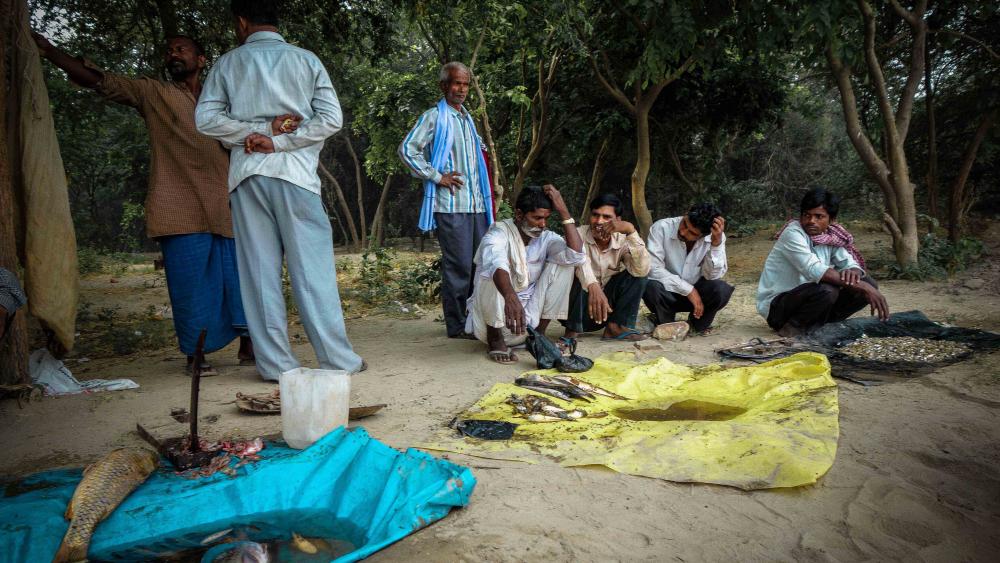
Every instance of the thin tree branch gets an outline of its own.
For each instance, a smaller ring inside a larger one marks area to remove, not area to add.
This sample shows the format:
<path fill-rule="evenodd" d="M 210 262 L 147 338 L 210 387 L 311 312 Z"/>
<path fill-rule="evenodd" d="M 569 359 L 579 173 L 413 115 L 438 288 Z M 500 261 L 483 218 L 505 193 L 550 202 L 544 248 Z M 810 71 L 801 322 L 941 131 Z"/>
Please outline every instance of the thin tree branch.
<path fill-rule="evenodd" d="M 477 42 L 472 54 L 468 67 L 470 70 L 470 72 L 474 70 L 480 48 L 481 48 L 486 32 L 486 28 L 484 27 L 480 34 Z"/>
<path fill-rule="evenodd" d="M 1000 55 L 987 44 L 980 40 L 972 36 L 962 32 L 945 28 L 940 28 L 942 29 L 929 30 L 930 33 L 938 33 L 955 36 L 969 41 L 977 45 L 986 51 L 993 59 L 1000 59 Z"/>
<path fill-rule="evenodd" d="M 915 11 L 910 13 L 913 17 L 906 20 L 911 29 L 913 37 L 907 80 L 901 95 L 896 112 L 896 127 L 900 143 L 905 143 L 911 118 L 915 96 L 924 76 L 927 38 L 927 26 L 924 16 L 926 5 L 926 0 L 919 0 Z"/>
<path fill-rule="evenodd" d="M 626 17 L 643 36 L 647 35 L 649 31 L 649 26 L 644 23 L 632 12 L 626 10 L 618 0 L 610 0 L 610 3 L 615 10 Z"/>
<path fill-rule="evenodd" d="M 618 86 L 613 84 L 601 73 L 596 60 L 592 53 L 587 53 L 593 70 L 598 81 L 612 97 L 625 107 L 632 114 L 636 114 L 636 107 Z"/>
<path fill-rule="evenodd" d="M 448 63 L 446 54 L 432 38 L 430 34 L 426 29 L 421 20 L 417 19 L 417 26 L 422 35 L 438 57 L 439 61 L 443 64 Z"/>
<path fill-rule="evenodd" d="M 895 196 L 889 180 L 889 168 L 878 155 L 869 138 L 864 131 L 860 120 L 855 93 L 850 79 L 851 71 L 834 53 L 831 45 L 827 45 L 826 52 L 827 61 L 841 95 L 842 107 L 845 119 L 845 125 L 849 138 L 867 169 L 880 188 L 891 213 L 895 215 Z"/>
<path fill-rule="evenodd" d="M 891 104 L 885 78 L 875 50 L 875 43 L 876 25 L 874 12 L 870 4 L 865 0 L 856 0 L 862 14 L 864 26 L 864 48 L 865 58 L 877 101 L 884 123 L 887 140 L 893 146 L 898 146 L 899 140 L 894 111 Z"/>

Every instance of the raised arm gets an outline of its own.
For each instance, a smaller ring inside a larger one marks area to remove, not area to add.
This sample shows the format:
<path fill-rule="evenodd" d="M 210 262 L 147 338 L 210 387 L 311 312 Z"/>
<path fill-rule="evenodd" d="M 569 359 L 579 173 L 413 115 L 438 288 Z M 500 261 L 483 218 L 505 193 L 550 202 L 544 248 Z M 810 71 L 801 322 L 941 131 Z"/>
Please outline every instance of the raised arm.
<path fill-rule="evenodd" d="M 101 81 L 103 77 L 102 73 L 87 66 L 82 59 L 71 56 L 55 46 L 44 37 L 36 32 L 31 32 L 42 56 L 64 71 L 72 82 L 87 88 L 95 88 Z"/>

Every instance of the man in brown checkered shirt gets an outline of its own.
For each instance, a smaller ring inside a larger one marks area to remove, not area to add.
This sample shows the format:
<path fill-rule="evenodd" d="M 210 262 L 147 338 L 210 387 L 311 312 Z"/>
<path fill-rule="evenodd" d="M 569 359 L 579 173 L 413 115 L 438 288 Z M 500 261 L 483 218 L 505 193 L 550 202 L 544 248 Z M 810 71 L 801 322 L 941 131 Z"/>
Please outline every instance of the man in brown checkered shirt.
<path fill-rule="evenodd" d="M 198 338 L 202 330 L 206 330 L 205 353 L 220 350 L 240 335 L 241 343 L 238 356 L 241 364 L 253 364 L 254 356 L 241 301 L 227 186 L 229 151 L 218 142 L 198 132 L 194 122 L 195 107 L 202 88 L 201 76 L 207 63 L 202 47 L 189 36 L 167 38 L 164 61 L 169 80 L 130 78 L 102 71 L 87 61 L 66 54 L 36 33 L 35 39 L 43 56 L 67 73 L 73 82 L 96 91 L 109 100 L 136 108 L 145 121 L 149 132 L 151 153 L 149 188 L 145 205 L 147 234 L 161 244 L 179 348 L 187 355 L 190 370 Z M 290 115 L 276 116 L 265 134 L 277 135 L 295 130 L 299 118 Z M 202 375 L 215 374 L 210 365 L 202 364 Z"/>

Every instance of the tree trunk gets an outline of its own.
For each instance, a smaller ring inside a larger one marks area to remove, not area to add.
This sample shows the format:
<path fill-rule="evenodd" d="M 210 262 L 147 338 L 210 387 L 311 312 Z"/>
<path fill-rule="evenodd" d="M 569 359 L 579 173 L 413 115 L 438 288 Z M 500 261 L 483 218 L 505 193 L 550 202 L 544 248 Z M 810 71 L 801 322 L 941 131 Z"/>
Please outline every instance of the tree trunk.
<path fill-rule="evenodd" d="M 996 120 L 997 112 L 995 108 L 984 116 L 972 138 L 967 145 L 958 174 L 952 184 L 949 211 L 949 239 L 955 243 L 962 237 L 962 213 L 967 203 L 966 184 L 977 155 L 978 149 Z"/>
<path fill-rule="evenodd" d="M 645 198 L 645 187 L 650 167 L 650 148 L 649 111 L 652 104 L 636 103 L 636 135 L 637 149 L 636 164 L 631 177 L 631 193 L 633 210 L 638 223 L 641 236 L 645 239 L 648 235 L 653 221 Z"/>
<path fill-rule="evenodd" d="M 17 275 L 19 268 L 14 218 L 14 198 L 12 178 L 12 167 L 5 135 L 0 137 L 0 266 Z M 16 313 L 7 334 L 0 343 L 0 384 L 16 384 L 29 382 L 28 365 L 28 345 L 25 307 Z M 13 9 L 12 0 L 0 0 L 0 80 L 7 78 L 8 40 L 12 37 Z M 8 89 L 4 86 L 0 91 L 0 131 L 8 133 L 8 109 L 11 107 L 7 98 Z M 16 83 L 12 82 L 12 89 Z"/>
<path fill-rule="evenodd" d="M 932 79 L 932 57 L 929 49 L 925 61 L 925 102 L 928 132 L 928 162 L 926 176 L 926 183 L 929 215 L 940 220 L 940 212 L 938 198 L 938 159 L 934 94 Z"/>
<path fill-rule="evenodd" d="M 504 195 L 504 185 L 506 181 L 503 173 L 503 169 L 493 136 L 486 104 L 486 100 L 475 73 L 472 73 L 472 85 L 480 102 L 480 109 L 482 112 L 482 117 L 481 121 L 483 138 L 486 144 L 487 151 L 491 160 L 493 177 L 492 179 L 495 199 L 494 204 L 494 209 L 498 208 L 498 202 L 502 200 Z"/>
<path fill-rule="evenodd" d="M 537 89 L 530 109 L 532 126 L 531 131 L 531 144 L 527 155 L 522 162 L 518 162 L 518 169 L 512 187 L 511 199 L 515 201 L 523 186 L 527 177 L 541 154 L 545 143 L 549 120 L 548 103 L 555 71 L 558 63 L 559 55 L 558 51 L 552 55 L 547 72 L 544 66 L 544 60 L 540 58 L 537 64 Z M 537 98 L 537 104 L 533 103 Z"/>
<path fill-rule="evenodd" d="M 179 31 L 176 12 L 172 0 L 154 0 L 164 35 L 164 38 L 170 37 L 178 35 Z"/>
<path fill-rule="evenodd" d="M 370 241 L 371 245 L 382 246 L 384 239 L 384 219 L 387 199 L 390 186 L 393 178 L 393 174 L 388 174 L 384 183 L 381 193 L 378 205 L 375 212 L 372 222 Z"/>
<path fill-rule="evenodd" d="M 343 214 L 346 218 L 354 250 L 359 251 L 362 249 L 362 242 L 360 238 L 345 197 L 339 181 L 335 178 L 321 162 L 319 162 L 318 170 L 327 177 L 333 188 Z"/>
<path fill-rule="evenodd" d="M 344 136 L 347 149 L 353 161 L 355 172 L 355 176 L 357 187 L 357 195 L 359 222 L 359 232 L 363 235 L 367 232 L 365 206 L 364 208 L 364 197 L 363 177 L 360 163 L 352 143 L 349 134 Z"/>
<path fill-rule="evenodd" d="M 589 220 L 590 210 L 590 203 L 596 196 L 599 190 L 600 183 L 604 175 L 605 168 L 604 161 L 611 138 L 611 133 L 604 140 L 596 156 L 591 178 L 586 196 L 583 203 L 583 210 L 580 214 L 579 224 L 587 224 Z"/>

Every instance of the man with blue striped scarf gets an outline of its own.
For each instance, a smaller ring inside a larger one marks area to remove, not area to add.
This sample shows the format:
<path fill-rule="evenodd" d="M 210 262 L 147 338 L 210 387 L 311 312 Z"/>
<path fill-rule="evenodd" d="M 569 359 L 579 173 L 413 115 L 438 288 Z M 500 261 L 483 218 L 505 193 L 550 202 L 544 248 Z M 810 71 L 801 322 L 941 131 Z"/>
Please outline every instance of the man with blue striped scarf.
<path fill-rule="evenodd" d="M 448 337 L 454 338 L 476 338 L 466 332 L 466 303 L 473 290 L 474 255 L 486 230 L 493 221 L 493 202 L 488 170 L 483 153 L 483 146 L 470 113 L 462 106 L 468 94 L 471 75 L 469 69 L 461 62 L 450 62 L 443 66 L 439 75 L 440 87 L 444 96 L 436 106 L 424 112 L 399 147 L 399 155 L 415 177 L 423 181 L 424 197 L 421 209 L 419 227 L 423 232 L 436 231 L 442 255 L 441 266 L 442 279 L 441 296 Z"/>

